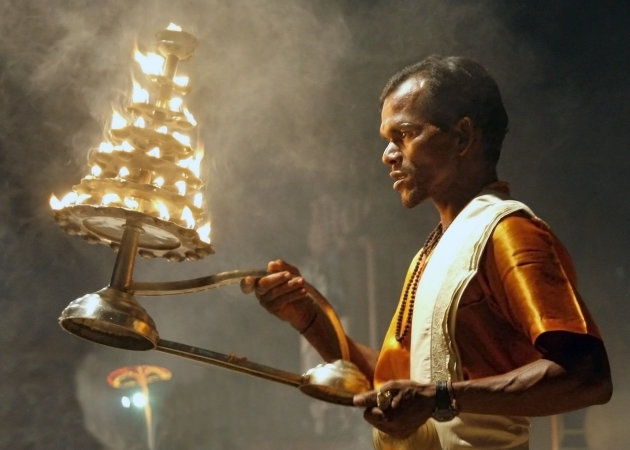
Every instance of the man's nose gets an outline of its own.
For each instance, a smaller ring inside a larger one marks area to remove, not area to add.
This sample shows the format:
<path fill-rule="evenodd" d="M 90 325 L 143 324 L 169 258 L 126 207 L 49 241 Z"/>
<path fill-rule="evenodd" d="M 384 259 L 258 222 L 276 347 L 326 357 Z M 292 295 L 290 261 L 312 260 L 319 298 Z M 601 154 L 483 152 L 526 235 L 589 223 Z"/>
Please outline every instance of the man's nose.
<path fill-rule="evenodd" d="M 398 146 L 394 142 L 390 142 L 386 147 L 382 156 L 382 161 L 385 165 L 389 166 L 393 166 L 401 162 L 402 158 L 401 152 Z"/>

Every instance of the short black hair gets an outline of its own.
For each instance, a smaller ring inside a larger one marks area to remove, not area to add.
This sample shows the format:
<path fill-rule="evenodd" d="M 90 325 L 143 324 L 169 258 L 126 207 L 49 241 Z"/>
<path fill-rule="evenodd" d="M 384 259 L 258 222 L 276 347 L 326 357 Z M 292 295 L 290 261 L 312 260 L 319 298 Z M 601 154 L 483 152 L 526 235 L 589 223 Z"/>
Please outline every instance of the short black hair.
<path fill-rule="evenodd" d="M 380 96 L 381 108 L 386 97 L 409 78 L 417 78 L 427 81 L 427 95 L 423 96 L 421 107 L 428 120 L 445 131 L 463 117 L 469 117 L 475 126 L 481 129 L 487 157 L 494 162 L 498 161 L 503 140 L 508 129 L 508 118 L 497 84 L 485 68 L 475 61 L 464 57 L 432 55 L 417 63 L 405 67 L 390 78 Z"/>

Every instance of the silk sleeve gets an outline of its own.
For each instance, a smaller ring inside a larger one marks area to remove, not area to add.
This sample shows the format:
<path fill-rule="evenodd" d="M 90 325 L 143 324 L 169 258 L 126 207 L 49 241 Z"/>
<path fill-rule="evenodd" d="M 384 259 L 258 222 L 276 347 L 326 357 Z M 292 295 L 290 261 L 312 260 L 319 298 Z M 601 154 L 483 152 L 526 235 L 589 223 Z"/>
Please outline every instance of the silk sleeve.
<path fill-rule="evenodd" d="M 498 224 L 487 247 L 486 262 L 492 291 L 499 295 L 494 295 L 495 307 L 529 338 L 532 344 L 544 333 L 552 331 L 561 331 L 591 335 L 599 338 L 599 333 L 589 312 L 585 306 L 577 290 L 575 272 L 570 258 L 564 247 L 544 223 L 535 219 L 518 214 L 507 217 Z"/>

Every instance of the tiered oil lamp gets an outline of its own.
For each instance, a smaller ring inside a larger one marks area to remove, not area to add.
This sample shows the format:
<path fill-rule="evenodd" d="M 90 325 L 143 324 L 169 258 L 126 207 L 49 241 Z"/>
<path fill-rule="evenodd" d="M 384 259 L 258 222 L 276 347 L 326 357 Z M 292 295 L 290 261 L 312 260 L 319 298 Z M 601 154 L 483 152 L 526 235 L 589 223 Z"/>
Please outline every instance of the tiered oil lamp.
<path fill-rule="evenodd" d="M 71 333 L 105 345 L 132 350 L 155 349 L 297 387 L 311 396 L 341 404 L 351 404 L 353 394 L 369 389 L 369 382 L 349 360 L 348 344 L 339 319 L 325 299 L 311 286 L 307 286 L 308 295 L 327 320 L 331 333 L 338 338 L 338 360 L 318 366 L 301 376 L 228 355 L 160 339 L 154 321 L 136 299 L 136 295 L 152 296 L 196 292 L 218 286 L 235 283 L 247 276 L 264 276 L 265 270 L 234 270 L 196 279 L 164 282 L 134 282 L 133 275 L 136 253 L 148 258 L 163 257 L 170 261 L 197 260 L 214 253 L 210 242 L 210 226 L 201 191 L 203 184 L 199 176 L 199 169 L 204 150 L 188 136 L 198 124 L 184 105 L 183 96 L 189 92 L 188 78 L 178 74 L 179 63 L 191 57 L 198 42 L 194 36 L 172 24 L 156 34 L 156 52 L 146 54 L 136 51 L 136 58 L 142 69 L 145 87 L 135 81 L 131 101 L 123 112 L 114 112 L 107 130 L 107 140 L 89 155 L 90 174 L 60 200 L 54 196 L 50 200 L 56 221 L 67 233 L 82 236 L 87 242 L 107 244 L 118 253 L 110 283 L 106 288 L 73 301 L 64 309 L 59 320 L 62 327 Z"/>
<path fill-rule="evenodd" d="M 123 241 L 132 240 L 142 256 L 149 257 L 162 256 L 172 261 L 197 260 L 212 253 L 210 242 L 210 224 L 207 220 L 201 189 L 203 184 L 199 177 L 199 169 L 204 150 L 192 147 L 189 133 L 195 129 L 196 121 L 184 105 L 183 97 L 188 91 L 188 78 L 176 75 L 179 63 L 191 57 L 197 43 L 195 37 L 172 26 L 157 34 L 158 53 L 145 55 L 136 50 L 136 60 L 140 63 L 149 87 L 145 89 L 135 81 L 131 102 L 123 113 L 113 112 L 107 139 L 88 157 L 92 172 L 60 200 L 53 196 L 51 203 L 57 221 L 67 233 L 80 235 L 89 242 L 106 243 L 117 251 Z M 124 235 L 138 235 L 136 240 Z"/>

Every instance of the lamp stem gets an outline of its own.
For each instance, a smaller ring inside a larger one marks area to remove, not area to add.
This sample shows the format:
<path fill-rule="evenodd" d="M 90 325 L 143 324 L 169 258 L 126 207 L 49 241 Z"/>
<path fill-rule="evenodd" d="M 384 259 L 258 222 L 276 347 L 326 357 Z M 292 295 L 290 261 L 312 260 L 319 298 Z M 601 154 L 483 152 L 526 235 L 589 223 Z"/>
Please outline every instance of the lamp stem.
<path fill-rule="evenodd" d="M 132 284 L 134 264 L 139 242 L 139 239 L 142 229 L 136 221 L 128 220 L 125 225 L 111 279 L 110 286 L 121 291 L 126 292 L 130 290 Z"/>

